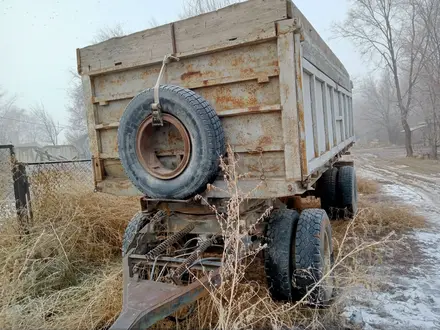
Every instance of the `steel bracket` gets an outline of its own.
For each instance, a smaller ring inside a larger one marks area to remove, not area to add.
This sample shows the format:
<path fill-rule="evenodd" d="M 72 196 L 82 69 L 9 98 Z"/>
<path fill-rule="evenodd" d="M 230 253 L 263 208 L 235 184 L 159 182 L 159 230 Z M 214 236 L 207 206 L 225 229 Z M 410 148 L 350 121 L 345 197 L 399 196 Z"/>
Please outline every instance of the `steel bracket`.
<path fill-rule="evenodd" d="M 163 126 L 163 122 L 162 115 L 161 107 L 159 103 L 153 103 L 151 104 L 152 114 L 152 125 L 155 126 Z"/>

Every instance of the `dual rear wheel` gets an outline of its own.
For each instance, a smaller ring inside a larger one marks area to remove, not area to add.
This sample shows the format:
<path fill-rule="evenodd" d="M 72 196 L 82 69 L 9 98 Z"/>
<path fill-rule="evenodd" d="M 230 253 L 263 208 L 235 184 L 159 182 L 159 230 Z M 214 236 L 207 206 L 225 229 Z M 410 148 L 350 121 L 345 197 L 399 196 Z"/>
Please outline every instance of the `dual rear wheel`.
<path fill-rule="evenodd" d="M 266 233 L 268 247 L 265 251 L 265 270 L 270 293 L 275 300 L 288 301 L 297 301 L 304 298 L 306 302 L 319 306 L 325 306 L 330 303 L 334 294 L 335 280 L 332 271 L 334 264 L 331 228 L 329 219 L 344 218 L 353 218 L 357 211 L 357 193 L 356 174 L 354 168 L 350 166 L 345 166 L 338 168 L 334 167 L 325 172 L 318 182 L 317 187 L 318 194 L 321 199 L 321 209 L 305 209 L 300 214 L 296 211 L 289 209 L 279 209 L 271 214 Z"/>
<path fill-rule="evenodd" d="M 329 304 L 333 296 L 334 284 L 334 279 L 330 273 L 333 266 L 333 252 L 330 222 L 325 211 L 321 209 L 306 209 L 300 214 L 296 211 L 288 209 L 281 209 L 274 212 L 271 216 L 266 234 L 268 246 L 265 252 L 265 269 L 269 290 L 274 300 L 289 301 L 296 301 L 305 297 L 306 301 L 312 304 L 324 306 Z"/>
<path fill-rule="evenodd" d="M 343 166 L 338 168 L 334 167 L 326 171 L 317 182 L 316 192 L 321 201 L 321 206 L 327 213 L 330 219 L 334 220 L 340 218 L 345 218 L 352 219 L 355 215 L 357 211 L 357 204 L 358 196 L 357 191 L 356 172 L 353 166 Z"/>

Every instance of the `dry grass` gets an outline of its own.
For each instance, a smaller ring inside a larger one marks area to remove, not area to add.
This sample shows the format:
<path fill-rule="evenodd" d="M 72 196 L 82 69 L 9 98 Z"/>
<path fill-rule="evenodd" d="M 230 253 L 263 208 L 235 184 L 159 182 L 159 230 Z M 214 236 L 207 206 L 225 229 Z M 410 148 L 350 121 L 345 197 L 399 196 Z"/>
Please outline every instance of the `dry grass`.
<path fill-rule="evenodd" d="M 49 198 L 43 194 L 33 202 L 35 217 L 31 234 L 23 239 L 19 239 L 15 221 L 11 219 L 0 227 L 0 329 L 107 329 L 119 312 L 122 301 L 120 251 L 123 230 L 129 220 L 139 207 L 137 199 L 116 197 L 73 189 L 74 193 L 70 194 L 65 190 L 54 199 L 52 191 Z M 322 310 L 309 308 L 304 301 L 294 304 L 274 303 L 267 292 L 261 256 L 262 246 L 253 251 L 246 249 L 242 239 L 247 233 L 239 224 L 238 206 L 246 197 L 237 188 L 237 177 L 229 171 L 228 183 L 233 196 L 229 202 L 223 230 L 227 235 L 223 257 L 225 266 L 222 270 L 222 285 L 208 297 L 198 303 L 197 311 L 191 319 L 181 324 L 164 321 L 155 326 L 156 329 L 170 328 L 183 329 L 205 328 L 226 329 L 241 329 L 258 328 L 279 329 L 285 326 L 290 328 L 304 326 L 308 329 L 341 329 L 345 320 L 340 316 L 344 305 L 344 293 L 347 288 L 362 284 L 369 285 L 373 282 L 368 270 L 371 265 L 377 264 L 384 245 L 392 244 L 391 232 L 401 233 L 409 229 L 423 227 L 423 219 L 414 215 L 413 210 L 384 203 L 361 202 L 361 210 L 354 221 L 335 221 L 333 227 L 336 264 L 334 271 L 337 276 L 340 295 L 330 309 Z M 373 192 L 371 184 L 365 181 L 362 186 Z"/>
<path fill-rule="evenodd" d="M 380 188 L 379 184 L 376 182 L 372 180 L 366 179 L 358 176 L 357 180 L 357 184 L 358 192 L 361 194 L 369 195 L 370 194 L 375 194 L 379 192 Z"/>
<path fill-rule="evenodd" d="M 79 193 L 78 189 L 72 194 L 67 191 L 47 199 L 37 199 L 33 201 L 34 221 L 30 235 L 20 239 L 15 219 L 11 219 L 3 224 L 0 229 L 0 329 L 98 329 L 105 328 L 119 311 L 121 304 L 121 284 L 120 249 L 123 232 L 128 221 L 138 208 L 137 199 L 121 198 L 90 192 Z"/>

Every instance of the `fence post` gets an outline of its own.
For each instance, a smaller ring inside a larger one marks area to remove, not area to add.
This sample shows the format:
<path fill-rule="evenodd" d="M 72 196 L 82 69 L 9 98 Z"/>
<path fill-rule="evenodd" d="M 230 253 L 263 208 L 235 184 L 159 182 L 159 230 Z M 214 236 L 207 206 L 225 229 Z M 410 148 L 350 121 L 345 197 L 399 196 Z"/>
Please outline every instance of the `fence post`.
<path fill-rule="evenodd" d="M 26 173 L 25 165 L 21 163 L 16 162 L 13 157 L 13 164 L 12 171 L 14 183 L 15 202 L 16 206 L 17 217 L 19 225 L 20 233 L 25 235 L 29 234 L 29 229 L 31 224 L 32 216 L 32 212 L 30 200 L 30 195 L 29 184 L 28 179 Z M 11 149 L 11 153 L 13 152 Z"/>

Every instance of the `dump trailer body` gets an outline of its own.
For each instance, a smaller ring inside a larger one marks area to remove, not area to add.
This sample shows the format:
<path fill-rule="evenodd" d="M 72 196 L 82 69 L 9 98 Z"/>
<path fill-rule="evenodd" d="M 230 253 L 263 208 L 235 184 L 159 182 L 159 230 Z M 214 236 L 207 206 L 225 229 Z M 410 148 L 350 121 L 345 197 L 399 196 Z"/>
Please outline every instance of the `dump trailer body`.
<path fill-rule="evenodd" d="M 352 96 L 352 84 L 345 68 L 306 19 L 290 0 L 251 0 L 216 11 L 110 40 L 77 50 L 78 71 L 82 78 L 87 109 L 88 129 L 93 162 L 95 184 L 98 191 L 119 195 L 141 195 L 126 176 L 118 156 L 117 132 L 120 118 L 130 100 L 141 91 L 155 86 L 164 56 L 172 54 L 180 60 L 167 64 L 166 73 L 162 82 L 191 89 L 209 101 L 221 119 L 227 142 L 238 156 L 238 170 L 247 175 L 240 183 L 242 191 L 252 191 L 253 198 L 272 198 L 300 194 L 310 188 L 324 170 L 354 143 Z M 227 189 L 212 189 L 205 192 L 206 197 L 227 198 Z M 158 152 L 165 154 L 173 152 L 162 148 L 158 140 Z M 221 177 L 213 185 L 222 188 L 225 184 Z"/>

